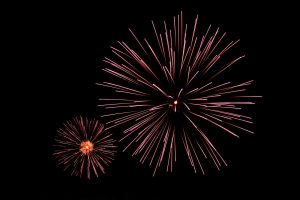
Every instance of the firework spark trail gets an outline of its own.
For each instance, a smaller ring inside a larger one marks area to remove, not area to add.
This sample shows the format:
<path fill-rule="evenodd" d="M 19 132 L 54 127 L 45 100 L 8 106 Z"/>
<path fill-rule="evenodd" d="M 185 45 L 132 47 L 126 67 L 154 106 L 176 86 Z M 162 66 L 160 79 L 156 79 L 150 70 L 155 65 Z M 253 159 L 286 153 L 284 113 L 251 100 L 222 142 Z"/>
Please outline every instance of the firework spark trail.
<path fill-rule="evenodd" d="M 71 167 L 71 175 L 79 176 L 81 177 L 85 171 L 88 179 L 92 178 L 91 177 L 91 171 L 98 177 L 99 170 L 103 173 L 105 173 L 105 166 L 108 166 L 112 161 L 116 152 L 116 146 L 114 146 L 114 139 L 112 139 L 111 134 L 106 131 L 103 124 L 98 121 L 94 119 L 90 120 L 81 116 L 73 118 L 72 120 L 66 122 L 62 128 L 58 129 L 58 133 L 55 139 L 55 150 L 54 155 L 57 159 L 59 164 L 65 165 L 65 170 Z"/>
<path fill-rule="evenodd" d="M 136 45 L 118 41 L 119 47 L 111 47 L 115 60 L 105 57 L 104 62 L 109 65 L 102 70 L 111 75 L 115 79 L 96 84 L 115 90 L 114 97 L 99 100 L 104 103 L 98 106 L 106 108 L 109 113 L 103 116 L 109 118 L 110 129 L 121 125 L 125 127 L 121 141 L 128 140 L 124 151 L 133 146 L 133 156 L 140 154 L 142 163 L 148 161 L 150 165 L 155 164 L 153 176 L 164 161 L 168 171 L 173 171 L 173 165 L 176 160 L 176 141 L 181 141 L 190 163 L 196 173 L 199 166 L 201 171 L 204 174 L 201 158 L 210 158 L 218 170 L 223 164 L 227 165 L 225 161 L 202 129 L 200 123 L 207 122 L 235 137 L 239 137 L 235 131 L 242 130 L 249 133 L 254 133 L 239 123 L 252 124 L 250 117 L 240 114 L 241 107 L 256 104 L 251 100 L 262 96 L 242 95 L 254 81 L 252 80 L 237 84 L 229 82 L 221 83 L 216 83 L 218 77 L 234 64 L 244 57 L 244 55 L 235 57 L 225 64 L 221 62 L 221 58 L 240 42 L 239 40 L 231 41 L 226 44 L 224 40 L 226 33 L 222 33 L 218 27 L 213 33 L 211 24 L 202 36 L 197 36 L 198 15 L 195 20 L 191 32 L 187 24 L 183 24 L 183 15 L 181 13 L 173 18 L 173 27 L 168 28 L 167 23 L 163 23 L 163 32 L 159 32 L 155 23 L 151 21 L 154 33 L 153 41 L 145 38 L 141 39 L 130 28 L 129 31 Z M 122 99 L 118 93 L 123 94 Z M 195 133 L 190 133 L 192 128 Z M 116 109 L 120 110 L 114 113 Z"/>

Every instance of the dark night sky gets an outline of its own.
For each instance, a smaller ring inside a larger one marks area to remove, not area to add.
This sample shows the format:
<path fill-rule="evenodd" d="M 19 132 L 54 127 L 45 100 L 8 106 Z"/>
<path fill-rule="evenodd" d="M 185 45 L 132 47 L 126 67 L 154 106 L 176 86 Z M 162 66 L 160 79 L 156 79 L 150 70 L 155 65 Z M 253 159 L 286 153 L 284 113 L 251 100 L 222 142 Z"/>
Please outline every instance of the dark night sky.
<path fill-rule="evenodd" d="M 139 1 L 135 3 L 119 3 L 111 1 L 105 5 L 57 4 L 45 4 L 23 10 L 24 16 L 17 19 L 21 24 L 20 29 L 24 33 L 21 39 L 25 40 L 22 50 L 26 55 L 26 60 L 30 60 L 26 69 L 21 70 L 27 73 L 25 87 L 29 90 L 24 90 L 24 102 L 28 102 L 27 114 L 24 120 L 31 121 L 24 126 L 30 131 L 30 142 L 35 144 L 32 166 L 25 164 L 30 170 L 29 181 L 35 184 L 30 190 L 32 199 L 97 199 L 101 200 L 136 199 L 188 199 L 229 198 L 243 199 L 247 197 L 275 196 L 283 192 L 280 179 L 284 177 L 281 172 L 283 164 L 287 159 L 278 148 L 277 143 L 280 139 L 279 134 L 272 126 L 277 122 L 274 116 L 269 116 L 275 104 L 271 99 L 271 95 L 274 91 L 277 83 L 273 84 L 275 77 L 269 75 L 270 71 L 277 72 L 272 61 L 277 54 L 271 53 L 278 44 L 277 37 L 281 25 L 275 11 L 266 6 L 248 3 L 230 4 L 206 4 L 191 0 L 178 3 L 163 4 L 159 1 Z M 247 56 L 239 67 L 246 67 L 242 70 L 238 68 L 233 76 L 243 79 L 256 79 L 255 88 L 257 94 L 265 97 L 253 108 L 256 134 L 254 136 L 241 133 L 240 141 L 234 138 L 220 149 L 229 164 L 219 172 L 211 169 L 205 177 L 200 174 L 195 175 L 190 167 L 180 166 L 174 174 L 160 173 L 153 179 L 152 172 L 146 165 L 141 165 L 135 158 L 131 158 L 128 153 L 118 154 L 116 160 L 108 170 L 107 174 L 91 181 L 70 176 L 62 171 L 52 156 L 54 135 L 63 122 L 77 115 L 81 114 L 92 117 L 100 114 L 97 104 L 102 90 L 94 84 L 102 80 L 101 71 L 102 60 L 104 56 L 111 55 L 109 46 L 118 40 L 127 39 L 129 35 L 127 28 L 142 30 L 151 26 L 150 20 L 161 21 L 177 15 L 181 11 L 192 20 L 198 13 L 201 20 L 198 27 L 203 23 L 205 28 L 210 23 L 221 28 L 228 33 L 229 37 L 242 39 L 238 50 Z M 28 163 L 30 159 L 21 156 L 22 163 Z"/>

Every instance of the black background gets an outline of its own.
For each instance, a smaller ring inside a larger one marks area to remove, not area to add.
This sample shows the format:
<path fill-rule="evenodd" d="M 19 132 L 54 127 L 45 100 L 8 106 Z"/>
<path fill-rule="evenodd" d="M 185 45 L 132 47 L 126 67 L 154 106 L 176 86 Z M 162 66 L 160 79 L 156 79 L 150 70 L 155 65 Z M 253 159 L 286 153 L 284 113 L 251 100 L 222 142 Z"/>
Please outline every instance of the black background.
<path fill-rule="evenodd" d="M 196 1 L 182 1 L 181 3 L 156 1 L 118 2 L 110 1 L 103 4 L 84 5 L 79 3 L 61 4 L 35 4 L 18 7 L 17 13 L 14 26 L 20 25 L 13 33 L 22 46 L 17 49 L 22 56 L 18 58 L 25 61 L 16 75 L 21 79 L 21 91 L 19 96 L 25 109 L 19 116 L 24 123 L 22 136 L 30 140 L 26 143 L 27 149 L 18 153 L 20 157 L 17 166 L 17 181 L 26 192 L 33 199 L 191 199 L 230 198 L 243 199 L 247 198 L 274 197 L 280 194 L 289 195 L 287 191 L 286 166 L 290 158 L 282 151 L 285 139 L 281 135 L 287 131 L 276 125 L 280 120 L 275 116 L 282 108 L 275 108 L 277 102 L 283 98 L 279 94 L 274 101 L 273 94 L 277 92 L 279 75 L 280 58 L 283 54 L 280 46 L 284 41 L 280 39 L 287 25 L 285 20 L 281 17 L 280 12 L 286 12 L 284 7 L 280 5 L 273 6 L 250 3 L 231 4 L 214 2 L 208 3 Z M 100 114 L 97 104 L 102 90 L 94 84 L 101 81 L 103 77 L 101 70 L 103 57 L 111 54 L 109 46 L 120 40 L 127 40 L 129 36 L 128 27 L 138 30 L 151 26 L 150 19 L 160 23 L 163 19 L 170 20 L 181 11 L 191 21 L 198 13 L 200 18 L 199 27 L 205 28 L 209 24 L 221 27 L 232 39 L 241 38 L 241 43 L 238 49 L 247 56 L 239 67 L 232 75 L 255 80 L 255 94 L 264 96 L 253 109 L 256 135 L 241 134 L 240 140 L 233 139 L 229 146 L 222 146 L 221 150 L 229 165 L 220 171 L 212 170 L 205 176 L 193 173 L 191 168 L 176 171 L 172 174 L 158 173 L 157 177 L 152 177 L 152 171 L 126 153 L 118 155 L 115 162 L 109 167 L 106 174 L 97 179 L 89 180 L 71 177 L 58 166 L 52 155 L 53 151 L 53 140 L 57 130 L 64 121 L 81 114 L 92 118 Z M 20 175 L 26 175 L 23 179 Z"/>

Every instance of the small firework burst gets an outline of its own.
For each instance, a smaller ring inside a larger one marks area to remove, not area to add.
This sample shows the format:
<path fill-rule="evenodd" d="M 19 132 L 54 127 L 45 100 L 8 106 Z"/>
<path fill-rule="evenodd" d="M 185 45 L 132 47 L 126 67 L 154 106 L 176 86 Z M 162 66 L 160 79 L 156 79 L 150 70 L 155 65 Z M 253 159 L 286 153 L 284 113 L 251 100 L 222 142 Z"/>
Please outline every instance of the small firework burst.
<path fill-rule="evenodd" d="M 116 152 L 116 147 L 110 133 L 105 130 L 104 125 L 94 118 L 90 120 L 81 116 L 72 119 L 64 123 L 62 128 L 58 128 L 58 133 L 55 139 L 55 150 L 54 155 L 58 160 L 59 164 L 65 165 L 65 170 L 70 169 L 72 175 L 83 177 L 81 176 L 85 174 L 89 180 L 91 177 L 91 173 L 94 173 L 97 178 L 99 175 L 99 171 L 105 174 L 105 166 L 108 166 L 112 161 Z"/>
<path fill-rule="evenodd" d="M 109 119 L 108 124 L 109 128 L 122 126 L 124 137 L 120 140 L 127 144 L 124 150 L 131 148 L 134 155 L 139 155 L 142 163 L 147 162 L 151 165 L 155 165 L 154 174 L 164 161 L 167 171 L 172 171 L 173 165 L 176 160 L 176 151 L 179 140 L 185 151 L 191 165 L 196 173 L 198 167 L 204 175 L 201 158 L 210 158 L 218 169 L 223 165 L 227 165 L 222 157 L 209 138 L 205 123 L 219 128 L 233 136 L 238 137 L 236 130 L 242 130 L 250 133 L 254 133 L 243 125 L 252 123 L 251 118 L 241 113 L 242 107 L 253 104 L 252 99 L 260 96 L 249 95 L 245 92 L 248 86 L 252 84 L 253 80 L 240 83 L 223 82 L 218 79 L 222 73 L 245 56 L 241 55 L 232 58 L 228 61 L 224 60 L 224 55 L 237 44 L 240 40 L 224 42 L 226 33 L 221 33 L 219 28 L 213 31 L 211 25 L 200 37 L 197 33 L 198 15 L 193 26 L 188 28 L 188 24 L 183 23 L 182 13 L 174 18 L 170 29 L 164 21 L 164 30 L 160 33 L 152 21 L 154 36 L 152 40 L 146 39 L 142 40 L 129 28 L 133 41 L 131 45 L 123 41 L 118 41 L 118 47 L 111 47 L 114 58 L 105 57 L 104 61 L 108 66 L 102 70 L 113 76 L 110 80 L 97 84 L 113 90 L 110 98 L 100 98 L 100 106 L 105 108 L 107 113 L 103 116 Z"/>

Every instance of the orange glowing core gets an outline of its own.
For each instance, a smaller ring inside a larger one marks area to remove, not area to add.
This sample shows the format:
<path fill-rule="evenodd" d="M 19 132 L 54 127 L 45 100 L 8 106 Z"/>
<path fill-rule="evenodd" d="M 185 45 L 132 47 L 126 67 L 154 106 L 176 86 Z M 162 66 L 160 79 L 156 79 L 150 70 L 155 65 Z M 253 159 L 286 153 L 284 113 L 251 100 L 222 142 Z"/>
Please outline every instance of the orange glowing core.
<path fill-rule="evenodd" d="M 93 147 L 94 147 L 93 143 L 92 143 L 88 140 L 86 141 L 81 142 L 80 149 L 81 152 L 86 155 L 87 154 L 88 154 L 93 151 Z"/>

